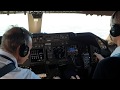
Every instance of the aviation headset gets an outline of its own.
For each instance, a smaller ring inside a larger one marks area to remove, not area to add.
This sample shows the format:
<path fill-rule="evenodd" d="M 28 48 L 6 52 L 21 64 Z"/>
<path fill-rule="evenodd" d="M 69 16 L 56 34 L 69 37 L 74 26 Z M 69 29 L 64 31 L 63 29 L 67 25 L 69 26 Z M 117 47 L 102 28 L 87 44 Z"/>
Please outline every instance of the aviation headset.
<path fill-rule="evenodd" d="M 110 30 L 110 34 L 114 37 L 116 37 L 120 35 L 120 24 L 116 24 L 112 25 L 112 26 Z M 112 17 L 112 19 L 114 19 L 116 14 L 118 11 L 115 11 Z"/>
<path fill-rule="evenodd" d="M 19 55 L 22 57 L 24 57 L 28 54 L 29 50 L 29 48 L 26 44 L 25 35 L 25 33 L 21 27 L 20 29 L 21 31 L 23 36 L 24 42 L 24 43 L 20 45 L 19 51 Z"/>

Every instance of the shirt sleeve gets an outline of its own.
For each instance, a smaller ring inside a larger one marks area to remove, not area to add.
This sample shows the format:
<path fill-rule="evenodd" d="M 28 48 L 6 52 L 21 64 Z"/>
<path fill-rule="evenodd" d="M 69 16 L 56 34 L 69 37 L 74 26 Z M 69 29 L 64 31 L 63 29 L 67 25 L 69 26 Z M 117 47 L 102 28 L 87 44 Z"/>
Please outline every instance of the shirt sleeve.
<path fill-rule="evenodd" d="M 29 70 L 28 76 L 25 78 L 32 79 L 41 79 L 39 75 L 35 74 L 33 71 Z"/>

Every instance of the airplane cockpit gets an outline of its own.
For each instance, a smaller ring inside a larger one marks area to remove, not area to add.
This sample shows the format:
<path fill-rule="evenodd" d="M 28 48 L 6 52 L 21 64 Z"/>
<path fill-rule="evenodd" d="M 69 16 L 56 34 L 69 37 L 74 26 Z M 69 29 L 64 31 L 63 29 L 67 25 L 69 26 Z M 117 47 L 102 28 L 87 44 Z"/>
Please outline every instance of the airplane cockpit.
<path fill-rule="evenodd" d="M 68 79 L 72 76 L 75 76 L 76 74 L 80 76 L 80 79 L 91 79 L 98 61 L 95 55 L 94 54 L 95 52 L 99 53 L 103 56 L 105 57 L 109 57 L 115 47 L 110 48 L 113 45 L 109 45 L 108 41 L 91 32 L 79 32 L 81 33 L 69 32 L 51 33 L 40 33 L 40 31 L 41 25 L 37 26 L 34 28 L 32 16 L 33 15 L 33 17 L 36 21 L 36 18 L 40 18 L 38 19 L 37 20 L 37 25 L 42 22 L 41 17 L 42 19 L 42 13 L 37 14 L 37 12 L 33 12 L 35 13 L 31 13 L 31 15 L 28 15 L 29 26 L 29 30 L 32 34 L 33 35 L 32 40 L 32 45 L 33 45 L 28 59 L 25 63 L 21 65 L 22 64 L 18 65 L 23 68 L 28 68 L 30 69 L 44 79 L 51 79 L 55 76 L 59 76 L 62 79 Z M 2 37 L 1 35 L 0 40 Z M 85 13 L 87 12 L 82 12 Z"/>

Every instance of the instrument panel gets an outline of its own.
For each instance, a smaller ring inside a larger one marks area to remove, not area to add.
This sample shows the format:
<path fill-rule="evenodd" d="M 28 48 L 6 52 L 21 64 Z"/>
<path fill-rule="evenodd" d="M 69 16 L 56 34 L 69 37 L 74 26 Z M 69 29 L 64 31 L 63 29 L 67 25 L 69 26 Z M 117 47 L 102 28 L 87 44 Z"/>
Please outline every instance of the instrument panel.
<path fill-rule="evenodd" d="M 69 78 L 68 73 L 66 77 L 66 73 L 75 71 L 74 72 L 81 76 L 81 78 L 91 78 L 91 76 L 94 70 L 97 63 L 96 57 L 94 56 L 94 52 L 100 53 L 104 55 L 105 57 L 109 56 L 110 52 L 110 51 L 108 48 L 106 41 L 100 38 L 92 33 L 76 33 L 69 32 L 65 33 L 53 33 L 49 34 L 35 33 L 33 35 L 33 46 L 30 52 L 29 59 L 30 62 L 29 63 L 30 68 L 36 73 L 38 74 L 42 73 L 46 73 L 49 78 L 51 78 L 57 74 L 59 76 L 61 76 L 61 78 Z M 73 74 L 72 72 L 71 76 Z"/>

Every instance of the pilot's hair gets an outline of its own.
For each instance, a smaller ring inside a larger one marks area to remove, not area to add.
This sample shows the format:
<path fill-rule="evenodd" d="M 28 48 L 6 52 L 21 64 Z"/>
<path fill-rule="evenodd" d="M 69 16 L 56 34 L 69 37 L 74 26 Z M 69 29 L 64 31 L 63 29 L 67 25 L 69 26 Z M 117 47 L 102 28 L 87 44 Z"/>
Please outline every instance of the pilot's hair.
<path fill-rule="evenodd" d="M 115 24 L 120 24 L 120 11 L 116 11 L 112 14 L 111 18 L 111 22 Z"/>
<path fill-rule="evenodd" d="M 10 52 L 10 53 L 14 53 L 19 45 L 20 45 L 26 42 L 26 45 L 28 45 L 29 41 L 29 37 L 32 37 L 32 34 L 24 28 L 22 27 L 12 26 L 12 28 L 11 28 L 4 33 L 2 37 L 1 44 L 1 48 L 6 50 Z M 24 31 L 24 35 L 23 37 L 23 33 Z"/>
<path fill-rule="evenodd" d="M 114 19 L 118 11 L 115 11 L 112 15 L 112 19 Z"/>

